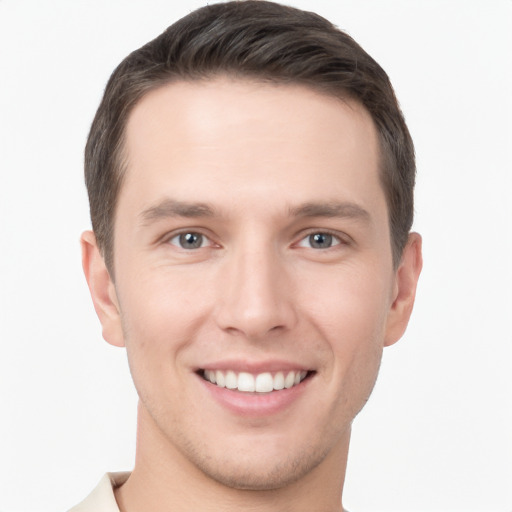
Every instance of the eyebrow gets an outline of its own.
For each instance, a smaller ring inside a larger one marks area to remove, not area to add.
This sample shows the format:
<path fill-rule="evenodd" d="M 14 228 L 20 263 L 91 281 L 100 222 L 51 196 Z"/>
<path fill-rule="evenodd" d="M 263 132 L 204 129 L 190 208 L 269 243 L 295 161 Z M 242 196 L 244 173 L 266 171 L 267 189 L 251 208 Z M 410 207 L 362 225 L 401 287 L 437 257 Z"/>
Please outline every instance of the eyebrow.
<path fill-rule="evenodd" d="M 332 217 L 347 218 L 369 222 L 371 219 L 369 212 L 355 203 L 349 202 L 311 202 L 305 203 L 296 207 L 290 208 L 289 212 L 290 216 L 299 217 Z"/>
<path fill-rule="evenodd" d="M 155 205 L 148 208 L 142 211 L 139 216 L 142 224 L 147 224 L 153 221 L 165 218 L 174 217 L 197 218 L 214 216 L 215 212 L 211 206 L 205 203 L 185 202 L 168 198 L 163 200 Z"/>
<path fill-rule="evenodd" d="M 166 198 L 158 203 L 142 211 L 139 216 L 142 225 L 146 225 L 150 223 L 161 219 L 177 217 L 192 218 L 212 217 L 216 215 L 216 210 L 210 204 L 199 202 L 187 202 Z M 333 201 L 329 202 L 309 202 L 293 207 L 289 207 L 288 213 L 290 217 L 328 217 L 349 218 L 369 222 L 371 217 L 368 211 L 355 203 L 349 202 L 340 202 Z"/>

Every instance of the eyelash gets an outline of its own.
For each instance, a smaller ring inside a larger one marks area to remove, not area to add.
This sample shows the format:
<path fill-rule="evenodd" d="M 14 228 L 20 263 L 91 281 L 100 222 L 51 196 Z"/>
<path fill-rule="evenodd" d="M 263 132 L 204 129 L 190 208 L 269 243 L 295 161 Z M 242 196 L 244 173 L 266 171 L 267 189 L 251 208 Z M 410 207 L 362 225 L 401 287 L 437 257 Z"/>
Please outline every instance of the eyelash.
<path fill-rule="evenodd" d="M 316 250 L 326 250 L 333 249 L 338 246 L 343 245 L 348 245 L 349 242 L 338 233 L 327 229 L 323 229 L 319 230 L 312 230 L 305 234 L 295 245 L 301 247 L 310 248 Z M 308 241 L 313 235 L 322 235 L 327 236 L 332 238 L 333 244 L 328 247 L 316 247 L 318 248 L 303 245 L 303 243 Z"/>
<path fill-rule="evenodd" d="M 329 230 L 312 230 L 304 235 L 299 241 L 294 244 L 295 246 L 308 248 L 316 250 L 326 250 L 331 249 L 340 245 L 346 245 L 348 244 L 347 240 L 340 236 L 340 235 Z M 213 246 L 216 244 L 207 236 L 199 231 L 187 230 L 173 234 L 174 235 L 166 239 L 166 243 L 187 251 L 191 251 L 207 247 L 202 244 L 206 241 L 209 242 L 208 246 Z M 334 243 L 326 247 L 314 247 L 303 245 L 303 243 L 307 243 L 308 239 L 311 244 L 311 237 L 316 235 L 322 235 L 331 238 Z M 197 247 L 191 247 L 187 248 L 180 244 L 184 241 L 180 238 L 188 235 L 193 235 L 201 237 L 201 244 Z M 176 243 L 172 242 L 176 239 Z"/>
<path fill-rule="evenodd" d="M 189 235 L 193 235 L 198 236 L 202 238 L 202 242 L 208 241 L 210 246 L 213 246 L 214 244 L 208 236 L 198 231 L 191 230 L 187 230 L 174 234 L 166 240 L 167 243 L 187 251 L 197 249 L 204 248 L 203 243 L 198 247 L 186 248 L 180 245 L 181 237 Z M 171 242 L 177 238 L 177 243 L 173 243 Z"/>

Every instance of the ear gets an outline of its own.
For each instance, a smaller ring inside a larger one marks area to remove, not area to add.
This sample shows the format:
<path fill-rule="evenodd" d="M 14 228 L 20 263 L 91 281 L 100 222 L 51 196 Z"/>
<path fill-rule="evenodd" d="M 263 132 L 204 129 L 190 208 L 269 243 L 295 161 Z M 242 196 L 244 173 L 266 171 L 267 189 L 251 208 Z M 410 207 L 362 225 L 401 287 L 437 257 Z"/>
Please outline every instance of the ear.
<path fill-rule="evenodd" d="M 120 311 L 114 284 L 111 278 L 97 244 L 95 234 L 91 231 L 86 231 L 81 235 L 82 262 L 83 270 L 89 287 L 95 310 L 102 325 L 102 330 L 103 338 L 109 343 L 119 347 L 124 346 L 124 338 L 122 330 Z"/>
<path fill-rule="evenodd" d="M 408 324 L 413 307 L 415 298 L 417 284 L 422 267 L 422 241 L 421 236 L 417 233 L 411 233 L 404 249 L 399 267 L 396 272 L 395 279 L 395 283 L 392 300 L 393 300 L 388 317 L 384 346 L 392 345 L 402 337 Z"/>

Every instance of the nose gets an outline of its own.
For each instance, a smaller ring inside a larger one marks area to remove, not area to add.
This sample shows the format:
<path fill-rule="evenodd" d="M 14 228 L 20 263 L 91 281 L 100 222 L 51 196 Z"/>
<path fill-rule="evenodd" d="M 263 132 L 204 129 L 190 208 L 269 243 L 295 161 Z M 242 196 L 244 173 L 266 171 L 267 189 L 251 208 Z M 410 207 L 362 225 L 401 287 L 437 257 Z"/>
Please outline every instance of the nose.
<path fill-rule="evenodd" d="M 231 334 L 242 336 L 254 340 L 260 340 L 271 335 L 284 332 L 290 329 L 295 325 L 297 318 L 293 302 L 293 287 L 284 261 L 275 251 L 269 248 L 248 248 L 237 249 L 225 263 L 222 273 L 216 319 L 219 327 Z"/>

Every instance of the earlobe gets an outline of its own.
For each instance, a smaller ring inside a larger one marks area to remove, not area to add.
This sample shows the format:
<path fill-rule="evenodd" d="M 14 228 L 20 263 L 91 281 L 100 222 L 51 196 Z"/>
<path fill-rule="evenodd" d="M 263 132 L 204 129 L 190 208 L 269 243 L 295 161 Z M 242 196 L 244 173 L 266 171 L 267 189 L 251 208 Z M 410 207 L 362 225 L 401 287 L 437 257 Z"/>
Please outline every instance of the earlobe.
<path fill-rule="evenodd" d="M 421 236 L 417 233 L 410 233 L 408 241 L 404 249 L 399 267 L 396 273 L 393 300 L 388 317 L 384 342 L 384 346 L 391 345 L 400 339 L 404 333 L 410 318 L 414 304 L 417 284 L 422 267 L 422 241 Z"/>
<path fill-rule="evenodd" d="M 85 231 L 80 238 L 82 253 L 82 264 L 84 273 L 89 287 L 95 310 L 102 325 L 102 331 L 104 339 L 109 343 L 116 346 L 124 346 L 124 337 L 122 331 L 120 312 L 115 287 L 96 242 L 96 237 L 92 231 Z"/>

